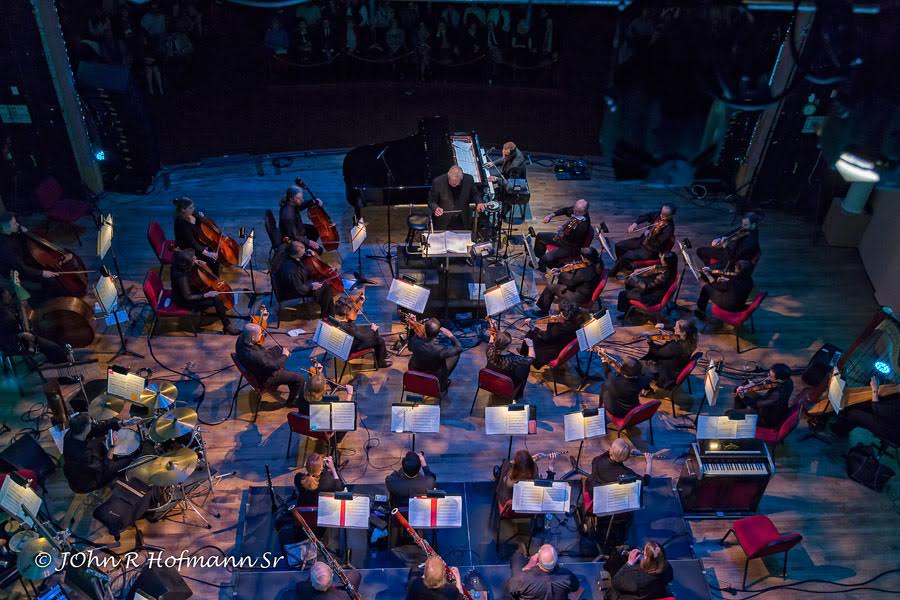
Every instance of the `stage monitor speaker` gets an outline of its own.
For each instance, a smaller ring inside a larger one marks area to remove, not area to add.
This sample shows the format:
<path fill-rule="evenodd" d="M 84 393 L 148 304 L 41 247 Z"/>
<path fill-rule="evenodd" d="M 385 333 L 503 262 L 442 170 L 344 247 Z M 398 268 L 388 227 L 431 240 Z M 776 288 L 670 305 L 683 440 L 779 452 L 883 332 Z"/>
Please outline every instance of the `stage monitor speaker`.
<path fill-rule="evenodd" d="M 127 600 L 134 600 L 138 591 L 143 598 L 151 598 L 155 600 L 186 600 L 192 596 L 192 592 L 176 569 L 171 567 L 145 567 L 143 571 L 128 593 Z"/>
<path fill-rule="evenodd" d="M 30 470 L 35 472 L 39 482 L 43 481 L 56 470 L 55 463 L 31 435 L 24 435 L 0 452 L 0 471 L 5 472 L 20 470 Z"/>
<path fill-rule="evenodd" d="M 145 193 L 160 168 L 160 161 L 156 136 L 151 117 L 144 103 L 143 93 L 126 65 L 92 63 L 85 61 L 79 64 L 77 81 L 93 144 L 98 152 L 102 150 L 104 157 L 100 163 L 106 189 L 122 192 Z"/>
<path fill-rule="evenodd" d="M 825 344 L 814 354 L 801 377 L 802 381 L 807 385 L 815 387 L 820 385 L 831 373 L 844 351 L 831 344 Z"/>

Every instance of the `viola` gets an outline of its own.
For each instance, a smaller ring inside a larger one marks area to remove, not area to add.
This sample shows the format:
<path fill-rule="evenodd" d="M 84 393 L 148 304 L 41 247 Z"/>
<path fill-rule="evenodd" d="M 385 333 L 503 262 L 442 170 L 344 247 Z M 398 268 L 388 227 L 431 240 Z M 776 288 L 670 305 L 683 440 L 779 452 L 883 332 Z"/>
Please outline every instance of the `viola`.
<path fill-rule="evenodd" d="M 307 208 L 307 214 L 311 222 L 315 227 L 319 234 L 321 243 L 325 250 L 330 251 L 336 250 L 340 242 L 340 237 L 336 226 L 332 219 L 322 206 L 320 206 L 321 202 L 314 193 L 301 179 L 297 178 L 294 183 L 305 191 L 309 193 L 310 197 L 319 203 Z"/>
<path fill-rule="evenodd" d="M 77 255 L 52 243 L 44 238 L 29 231 L 22 231 L 24 242 L 24 249 L 32 261 L 44 270 L 63 274 L 59 275 L 56 279 L 70 295 L 81 297 L 87 293 L 87 277 L 84 263 Z"/>
<path fill-rule="evenodd" d="M 195 216 L 198 232 L 198 238 L 200 242 L 212 249 L 218 253 L 218 259 L 220 263 L 229 266 L 238 264 L 240 259 L 240 246 L 237 241 L 222 232 L 213 220 L 202 213 L 196 213 Z"/>
<path fill-rule="evenodd" d="M 425 327 L 424 323 L 418 321 L 415 315 L 411 313 L 407 313 L 403 315 L 403 319 L 417 337 L 424 338 L 426 337 Z"/>
<path fill-rule="evenodd" d="M 347 295 L 347 305 L 350 307 L 346 318 L 350 321 L 355 321 L 361 313 L 365 317 L 364 313 L 361 311 L 366 298 L 364 290 L 355 296 Z"/>
<path fill-rule="evenodd" d="M 259 345 L 261 345 L 265 342 L 267 329 L 267 319 L 269 314 L 265 304 L 260 304 L 260 306 L 257 314 L 250 317 L 250 322 L 259 325 L 262 331 L 262 335 L 260 339 Z"/>
<path fill-rule="evenodd" d="M 311 277 L 315 280 L 321 283 L 330 285 L 336 294 L 340 294 L 344 292 L 344 285 L 339 272 L 316 256 L 314 253 L 309 253 L 301 258 L 301 262 Z"/>
<path fill-rule="evenodd" d="M 191 272 L 191 281 L 198 290 L 204 293 L 210 291 L 220 292 L 224 306 L 229 310 L 233 309 L 235 303 L 233 290 L 224 280 L 217 278 L 208 266 L 203 262 L 199 260 L 195 262 Z"/>

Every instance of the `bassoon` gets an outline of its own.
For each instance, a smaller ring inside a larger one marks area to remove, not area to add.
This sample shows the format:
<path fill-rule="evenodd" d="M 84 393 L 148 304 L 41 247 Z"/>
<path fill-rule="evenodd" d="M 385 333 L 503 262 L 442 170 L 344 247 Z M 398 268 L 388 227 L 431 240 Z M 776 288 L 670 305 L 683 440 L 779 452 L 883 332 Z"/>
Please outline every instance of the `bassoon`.
<path fill-rule="evenodd" d="M 351 581 L 335 558 L 331 555 L 324 543 L 319 540 L 312 529 L 298 512 L 295 508 L 291 511 L 294 518 L 303 529 L 308 539 L 316 545 L 319 554 L 324 558 L 326 563 L 340 580 L 350 598 L 354 600 L 362 600 L 362 598 Z"/>

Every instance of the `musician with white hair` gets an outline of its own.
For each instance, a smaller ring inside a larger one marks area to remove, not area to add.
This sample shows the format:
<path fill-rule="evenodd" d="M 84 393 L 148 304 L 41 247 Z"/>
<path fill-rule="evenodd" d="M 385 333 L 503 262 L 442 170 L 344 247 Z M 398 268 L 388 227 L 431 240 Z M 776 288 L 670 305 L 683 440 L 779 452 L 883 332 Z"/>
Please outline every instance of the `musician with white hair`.
<path fill-rule="evenodd" d="M 580 586 L 578 579 L 571 571 L 558 565 L 558 554 L 555 548 L 549 544 L 545 544 L 528 559 L 519 551 L 510 558 L 511 576 L 505 586 L 507 593 L 518 600 L 567 600 L 571 597 L 578 597 Z"/>
<path fill-rule="evenodd" d="M 311 567 L 309 580 L 301 582 L 296 587 L 296 598 L 304 599 L 310 598 L 320 600 L 347 600 L 348 595 L 343 585 L 340 581 L 335 582 L 335 577 L 330 567 L 324 562 L 315 561 Z M 357 589 L 361 580 L 361 573 L 350 567 L 345 569 L 345 573 L 351 584 Z"/>
<path fill-rule="evenodd" d="M 464 173 L 459 166 L 452 166 L 448 172 L 435 178 L 432 183 L 432 187 L 429 194 L 428 204 L 433 216 L 434 230 L 472 230 L 471 206 L 473 203 L 478 211 L 482 212 L 485 207 L 483 200 L 472 176 Z"/>

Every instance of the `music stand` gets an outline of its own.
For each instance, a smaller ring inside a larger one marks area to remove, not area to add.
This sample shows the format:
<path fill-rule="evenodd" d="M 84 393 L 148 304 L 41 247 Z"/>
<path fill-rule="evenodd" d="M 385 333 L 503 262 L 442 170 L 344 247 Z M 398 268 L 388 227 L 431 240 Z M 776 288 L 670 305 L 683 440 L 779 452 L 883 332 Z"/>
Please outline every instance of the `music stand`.
<path fill-rule="evenodd" d="M 343 491 L 330 493 L 320 493 L 318 497 L 317 516 L 317 526 L 340 529 L 339 542 L 341 547 L 338 553 L 342 555 L 345 563 L 350 563 L 349 546 L 346 539 L 346 529 L 360 529 L 367 530 L 369 525 L 370 499 L 368 495 Z"/>
<path fill-rule="evenodd" d="M 353 401 L 340 401 L 338 396 L 324 396 L 321 402 L 313 402 L 309 403 L 310 430 L 316 432 L 348 432 L 357 430 L 357 404 Z M 329 454 L 337 462 L 336 450 L 337 446 L 333 436 L 328 440 Z"/>
<path fill-rule="evenodd" d="M 693 247 L 689 238 L 684 238 L 684 240 L 678 243 L 680 252 L 683 258 L 683 264 L 680 278 L 672 302 L 673 307 L 679 310 L 688 310 L 682 307 L 677 304 L 686 271 L 690 270 L 697 282 L 702 284 L 698 271 L 688 250 Z"/>
<path fill-rule="evenodd" d="M 101 271 L 104 258 L 108 254 L 112 257 L 113 267 L 115 271 L 115 278 L 118 282 L 119 288 L 117 292 L 122 302 L 126 307 L 130 306 L 134 306 L 134 302 L 129 296 L 122 282 L 117 256 L 113 245 L 114 233 L 114 223 L 112 213 L 102 218 L 98 229 L 97 248 L 97 253 L 101 266 Z"/>
<path fill-rule="evenodd" d="M 375 282 L 368 279 L 363 276 L 363 264 L 361 252 L 361 248 L 367 237 L 367 225 L 361 216 L 355 225 L 350 229 L 350 239 L 352 250 L 357 254 L 358 264 L 358 269 L 354 276 L 358 285 L 371 285 Z"/>
<path fill-rule="evenodd" d="M 579 351 L 589 351 L 606 339 L 614 335 L 615 329 L 610 312 L 604 309 L 603 314 L 599 317 L 595 315 L 576 332 L 576 338 L 579 343 Z M 578 388 L 582 389 L 586 382 L 591 380 L 600 381 L 601 379 L 590 375 L 591 366 L 594 353 L 590 352 L 586 369 Z M 579 397 L 579 405 L 581 400 Z"/>
<path fill-rule="evenodd" d="M 392 243 L 391 218 L 391 207 L 392 209 L 391 196 L 392 190 L 394 183 L 394 175 L 385 154 L 390 148 L 389 144 L 377 155 L 376 160 L 381 160 L 385 166 L 388 186 L 383 189 L 383 201 L 387 209 L 387 219 L 388 241 L 387 248 L 385 256 L 370 255 L 369 257 L 378 260 L 383 260 L 387 262 L 392 278 L 396 276 L 393 264 L 393 254 L 391 249 Z"/>
<path fill-rule="evenodd" d="M 251 229 L 245 236 L 245 227 L 240 228 L 239 236 L 245 238 L 240 250 L 239 263 L 239 267 L 250 275 L 251 283 L 251 293 L 248 302 L 248 308 L 252 307 L 255 301 L 258 296 L 265 295 L 258 292 L 255 283 L 255 276 L 253 264 L 253 257 L 255 237 L 255 230 Z"/>
<path fill-rule="evenodd" d="M 520 290 L 524 290 L 524 281 L 528 263 L 531 262 L 533 269 L 538 269 L 539 262 L 534 249 L 534 238 L 528 233 L 523 238 L 523 242 L 526 251 L 523 254 L 523 265 L 520 286 Z M 536 298 L 529 296 L 521 296 L 529 302 L 533 302 Z"/>
<path fill-rule="evenodd" d="M 565 442 L 580 440 L 579 449 L 571 470 L 561 476 L 561 480 L 566 480 L 576 474 L 586 476 L 590 473 L 580 468 L 580 460 L 585 440 L 591 438 L 607 435 L 606 426 L 605 411 L 598 408 L 591 408 L 578 411 L 564 415 Z"/>
<path fill-rule="evenodd" d="M 642 493 L 641 479 L 634 475 L 621 475 L 616 482 L 610 483 L 594 487 L 594 493 L 592 513 L 597 516 L 610 516 L 601 552 L 607 548 L 614 520 L 617 515 L 634 512 L 640 509 Z"/>
<path fill-rule="evenodd" d="M 397 433 L 411 433 L 411 451 L 416 452 L 416 433 L 439 433 L 440 427 L 441 410 L 439 404 L 424 404 L 422 396 L 408 395 L 405 402 L 391 404 L 391 431 Z"/>
<path fill-rule="evenodd" d="M 518 435 L 531 435 L 536 434 L 537 409 L 535 405 L 525 404 L 512 404 L 501 406 L 488 406 L 485 410 L 485 435 L 509 435 L 507 459 L 510 461 L 513 436 Z"/>
<path fill-rule="evenodd" d="M 522 300 L 519 293 L 515 280 L 508 277 L 502 277 L 497 279 L 494 286 L 484 292 L 485 311 L 488 316 L 502 315 L 503 312 L 521 304 Z"/>
<path fill-rule="evenodd" d="M 121 321 L 123 314 L 124 314 L 126 324 L 128 320 L 128 314 L 127 310 L 117 310 L 118 290 L 114 277 L 109 275 L 100 277 L 95 285 L 95 291 L 101 311 L 106 319 L 108 325 L 111 317 L 116 327 L 120 341 L 120 349 L 111 357 L 110 362 L 115 361 L 118 357 L 123 355 L 130 356 L 137 358 L 144 358 L 144 356 L 128 349 L 127 342 L 122 330 Z"/>

